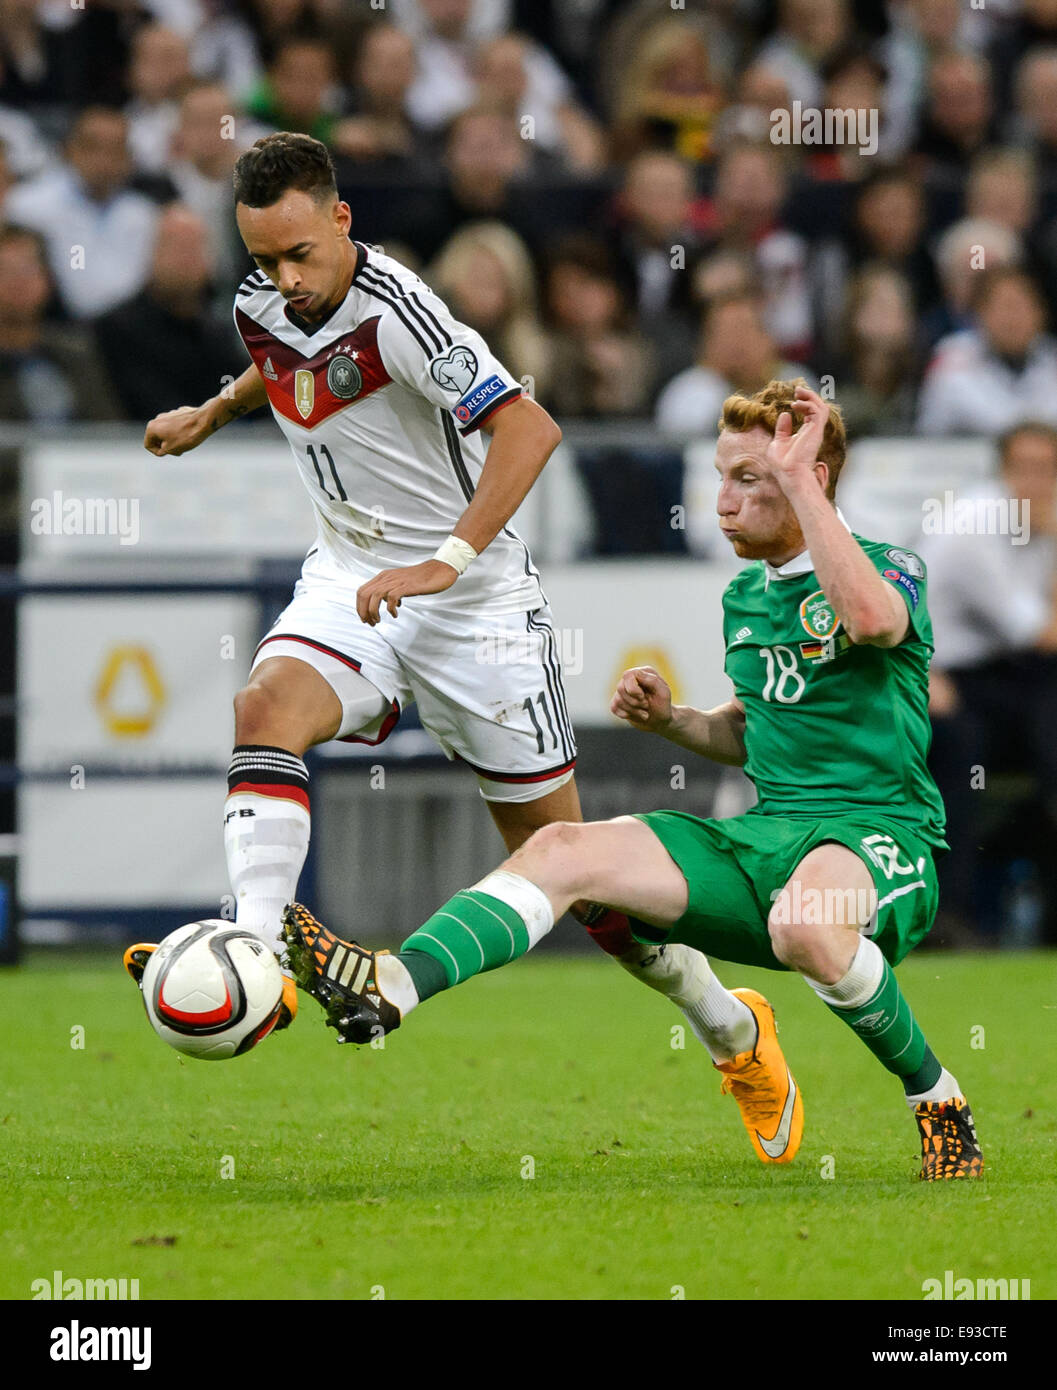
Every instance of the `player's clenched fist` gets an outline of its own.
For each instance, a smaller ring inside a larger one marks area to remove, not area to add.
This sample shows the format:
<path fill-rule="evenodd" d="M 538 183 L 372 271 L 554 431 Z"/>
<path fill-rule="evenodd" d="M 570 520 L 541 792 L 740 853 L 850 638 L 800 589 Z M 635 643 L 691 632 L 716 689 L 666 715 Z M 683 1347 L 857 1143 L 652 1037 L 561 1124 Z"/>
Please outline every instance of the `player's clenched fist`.
<path fill-rule="evenodd" d="M 621 677 L 611 702 L 610 711 L 616 716 L 643 730 L 659 732 L 670 724 L 672 717 L 672 697 L 670 687 L 653 667 L 639 667 L 627 670 Z"/>
<path fill-rule="evenodd" d="M 185 406 L 159 414 L 147 424 L 144 439 L 144 448 L 158 457 L 181 454 L 194 448 L 210 435 L 217 427 L 214 414 L 207 405 L 197 407 Z"/>

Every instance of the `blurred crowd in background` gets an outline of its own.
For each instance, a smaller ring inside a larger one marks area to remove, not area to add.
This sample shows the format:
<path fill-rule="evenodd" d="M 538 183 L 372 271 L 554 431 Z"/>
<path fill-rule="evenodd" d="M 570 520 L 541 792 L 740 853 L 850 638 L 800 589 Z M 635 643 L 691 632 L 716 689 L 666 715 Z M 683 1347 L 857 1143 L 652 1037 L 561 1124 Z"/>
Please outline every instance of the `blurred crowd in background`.
<path fill-rule="evenodd" d="M 34 421 L 134 419 L 209 396 L 241 357 L 228 320 L 232 288 L 248 265 L 234 223 L 229 175 L 237 155 L 264 132 L 308 131 L 332 149 L 357 236 L 412 264 L 558 416 L 652 418 L 663 430 L 712 432 L 722 397 L 792 372 L 833 380 L 852 434 L 996 434 L 1025 415 L 1057 423 L 1057 344 L 1048 329 L 1057 306 L 1057 0 L 728 0 L 81 0 L 0 0 L 0 417 Z M 796 142 L 804 111 L 861 112 L 859 139 L 831 129 L 831 144 Z M 781 135 L 779 112 L 802 118 Z"/>
<path fill-rule="evenodd" d="M 1057 0 L 532 0 L 0 0 L 0 422 L 132 421 L 211 397 L 246 361 L 230 320 L 233 289 L 250 266 L 233 220 L 231 166 L 256 137 L 280 129 L 308 132 L 330 146 L 356 235 L 415 268 L 560 420 L 640 420 L 656 427 L 657 449 L 580 449 L 576 462 L 599 520 L 596 554 L 686 549 L 666 518 L 681 485 L 682 455 L 663 451 L 665 434 L 712 436 L 724 396 L 799 374 L 841 403 L 851 440 L 867 436 L 988 437 L 996 442 L 996 489 L 1031 501 L 1031 541 L 948 536 L 927 558 L 946 577 L 936 603 L 935 760 L 958 845 L 946 871 L 945 900 L 955 927 L 980 915 L 976 854 L 991 830 L 965 771 L 968 762 L 1030 776 L 1017 817 L 1003 819 L 1009 859 L 1029 876 L 1002 928 L 1030 941 L 1045 910 L 1057 941 L 1057 739 L 1057 336 Z M 846 122 L 809 133 L 808 112 L 855 112 L 855 138 Z"/>

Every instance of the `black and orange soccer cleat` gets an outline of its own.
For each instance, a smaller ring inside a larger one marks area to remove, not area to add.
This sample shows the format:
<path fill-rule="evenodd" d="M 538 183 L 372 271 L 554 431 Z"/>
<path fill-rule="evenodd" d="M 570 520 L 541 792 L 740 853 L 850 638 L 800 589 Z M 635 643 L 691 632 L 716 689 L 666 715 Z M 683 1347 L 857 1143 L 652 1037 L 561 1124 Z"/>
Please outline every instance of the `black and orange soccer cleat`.
<path fill-rule="evenodd" d="M 142 988 L 142 977 L 150 957 L 157 948 L 157 943 L 137 943 L 127 948 L 123 955 L 123 963 L 124 967 L 137 986 Z"/>
<path fill-rule="evenodd" d="M 739 1105 L 743 1122 L 758 1158 L 765 1163 L 785 1164 L 791 1162 L 797 1153 L 803 1133 L 804 1113 L 802 1097 L 778 1043 L 773 1007 L 755 990 L 742 988 L 731 991 L 749 1007 L 757 1022 L 757 1039 L 753 1049 L 737 1056 L 730 1063 L 714 1064 L 724 1075 L 721 1092 L 733 1094 Z"/>
<path fill-rule="evenodd" d="M 301 904 L 293 903 L 286 908 L 282 918 L 288 965 L 298 985 L 322 1005 L 327 1015 L 327 1025 L 338 1031 L 338 1042 L 369 1043 L 400 1026 L 401 1012 L 381 994 L 377 981 L 377 957 L 389 955 L 387 951 L 371 952 L 355 942 L 342 939 L 325 927 Z"/>
<path fill-rule="evenodd" d="M 930 1181 L 980 1177 L 983 1169 L 983 1156 L 978 1141 L 971 1110 L 963 1096 L 945 1101 L 922 1102 L 914 1110 L 922 1145 L 922 1164 L 919 1176 L 921 1180 Z"/>

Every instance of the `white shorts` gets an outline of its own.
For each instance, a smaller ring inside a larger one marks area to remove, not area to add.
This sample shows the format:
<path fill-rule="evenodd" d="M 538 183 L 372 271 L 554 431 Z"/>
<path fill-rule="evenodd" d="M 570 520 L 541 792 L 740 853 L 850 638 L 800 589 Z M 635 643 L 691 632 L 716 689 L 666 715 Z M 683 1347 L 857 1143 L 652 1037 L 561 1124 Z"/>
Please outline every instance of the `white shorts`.
<path fill-rule="evenodd" d="M 383 606 L 380 623 L 372 628 L 361 621 L 356 610 L 356 587 L 312 575 L 299 579 L 292 600 L 257 648 L 251 670 L 272 657 L 287 656 L 305 661 L 324 677 L 343 705 L 339 740 L 379 745 L 395 727 L 403 708 L 417 701 L 422 724 L 449 757 L 465 761 L 478 776 L 484 798 L 497 801 L 531 801 L 556 789 L 572 777 L 577 751 L 566 704 L 558 644 L 547 605 L 528 613 L 483 617 L 471 610 L 440 613 L 406 599 L 394 619 Z M 389 707 L 365 726 L 362 713 L 362 685 L 356 674 L 371 682 L 383 695 Z"/>

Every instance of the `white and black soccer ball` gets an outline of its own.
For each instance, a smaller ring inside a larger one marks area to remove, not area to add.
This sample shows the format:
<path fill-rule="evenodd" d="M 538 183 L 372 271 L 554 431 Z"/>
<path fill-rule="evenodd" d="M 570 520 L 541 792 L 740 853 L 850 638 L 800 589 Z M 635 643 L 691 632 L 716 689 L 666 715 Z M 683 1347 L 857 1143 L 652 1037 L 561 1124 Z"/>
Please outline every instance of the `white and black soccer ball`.
<path fill-rule="evenodd" d="M 221 1060 L 248 1052 L 270 1033 L 279 1019 L 282 993 L 282 975 L 276 956 L 256 934 L 215 918 L 184 925 L 166 937 L 149 957 L 142 979 L 142 995 L 148 1017 L 157 1034 L 174 1049 L 189 1056 L 207 1060 Z"/>

